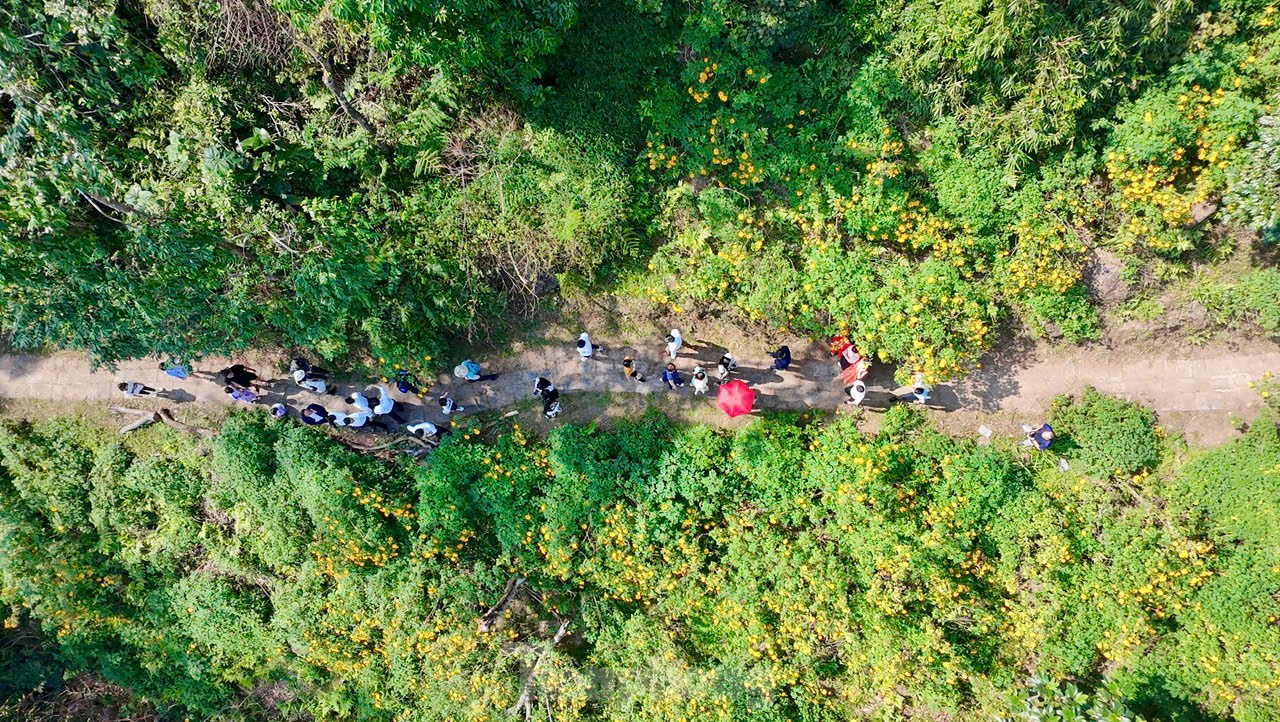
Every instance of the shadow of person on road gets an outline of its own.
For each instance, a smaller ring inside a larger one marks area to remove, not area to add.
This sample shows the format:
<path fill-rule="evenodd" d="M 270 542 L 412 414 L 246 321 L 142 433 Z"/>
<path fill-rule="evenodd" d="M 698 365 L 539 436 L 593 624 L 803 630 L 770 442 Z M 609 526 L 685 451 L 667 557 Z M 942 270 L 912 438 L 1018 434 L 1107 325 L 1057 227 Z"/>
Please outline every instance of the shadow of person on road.
<path fill-rule="evenodd" d="M 1036 340 L 1023 334 L 1015 334 L 1007 330 L 1000 337 L 995 349 L 980 359 L 981 368 L 974 369 L 964 380 L 958 393 L 957 408 L 962 404 L 966 407 L 987 412 L 998 411 L 1003 399 L 1018 395 L 1022 388 L 1017 379 L 1017 372 L 1030 366 L 1040 359 L 1036 352 Z"/>
<path fill-rule="evenodd" d="M 187 403 L 195 401 L 196 397 L 191 393 L 181 389 L 168 389 L 164 397 L 176 403 Z"/>

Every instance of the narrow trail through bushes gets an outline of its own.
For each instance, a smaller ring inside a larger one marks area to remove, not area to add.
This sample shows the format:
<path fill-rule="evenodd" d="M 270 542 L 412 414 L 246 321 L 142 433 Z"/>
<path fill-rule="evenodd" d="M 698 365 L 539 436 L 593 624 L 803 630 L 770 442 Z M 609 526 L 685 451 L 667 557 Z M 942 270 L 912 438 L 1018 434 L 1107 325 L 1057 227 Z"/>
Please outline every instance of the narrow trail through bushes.
<path fill-rule="evenodd" d="M 1193 445 L 1217 445 L 1234 435 L 1233 416 L 1249 421 L 1262 403 L 1248 383 L 1268 371 L 1280 371 L 1280 345 L 1262 340 L 1199 347 L 1135 346 L 1120 348 L 1064 348 L 1016 340 L 988 355 L 969 377 L 936 387 L 931 405 L 945 425 L 956 433 L 985 422 L 998 428 L 1040 419 L 1056 395 L 1078 392 L 1088 385 L 1155 409 L 1162 423 L 1185 434 Z M 502 375 L 493 382 L 469 384 L 442 375 L 425 399 L 397 393 L 399 399 L 417 408 L 412 416 L 441 421 L 434 395 L 446 389 L 471 413 L 497 409 L 528 400 L 537 376 L 550 376 L 565 393 L 586 392 L 659 395 L 653 399 L 666 404 L 668 394 L 692 402 L 692 388 L 670 391 L 659 381 L 661 348 L 608 347 L 596 360 L 582 361 L 568 342 L 528 348 L 484 366 Z M 48 355 L 0 355 L 0 396 L 19 404 L 23 400 L 76 401 L 122 401 L 115 383 L 126 379 L 174 391 L 175 402 L 233 404 L 218 385 L 198 378 L 179 381 L 165 375 L 154 360 L 139 360 L 93 371 L 83 354 L 63 353 Z M 759 392 L 757 407 L 789 410 L 846 408 L 834 360 L 820 344 L 792 343 L 794 362 L 788 372 L 773 372 L 764 353 L 739 353 L 740 375 Z M 338 396 L 319 397 L 299 389 L 282 377 L 267 400 L 301 404 L 316 402 L 341 409 L 341 396 L 367 384 L 354 382 L 341 385 Z M 724 348 L 690 335 L 678 365 L 686 378 L 697 363 L 712 371 Z M 869 407 L 884 407 L 895 388 L 889 368 L 877 365 L 870 376 Z M 627 353 L 641 360 L 651 378 L 639 385 L 622 377 L 620 362 Z M 249 354 L 237 358 L 269 377 L 278 358 Z M 212 372 L 228 364 L 224 359 L 204 359 L 198 369 Z M 714 405 L 714 384 L 705 404 Z M 724 418 L 709 414 L 706 421 Z"/>

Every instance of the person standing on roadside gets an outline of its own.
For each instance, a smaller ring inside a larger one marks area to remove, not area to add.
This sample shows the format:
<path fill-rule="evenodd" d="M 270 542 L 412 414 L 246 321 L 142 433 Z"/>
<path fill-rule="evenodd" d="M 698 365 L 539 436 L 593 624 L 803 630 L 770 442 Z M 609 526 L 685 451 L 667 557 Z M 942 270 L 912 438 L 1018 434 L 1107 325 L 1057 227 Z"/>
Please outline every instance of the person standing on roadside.
<path fill-rule="evenodd" d="M 540 397 L 543 403 L 543 412 L 545 417 L 549 419 L 553 419 L 561 413 L 561 406 L 558 400 L 560 395 L 559 391 L 550 380 L 540 376 L 535 383 L 534 395 Z"/>
<path fill-rule="evenodd" d="M 434 423 L 425 420 L 405 426 L 407 432 L 421 439 L 429 441 L 438 444 L 441 440 L 444 433 Z"/>
<path fill-rule="evenodd" d="M 1055 440 L 1056 435 L 1052 427 L 1049 424 L 1045 423 L 1037 427 L 1029 425 L 1022 425 L 1022 428 L 1026 434 L 1027 438 L 1023 440 L 1022 445 L 1035 448 L 1039 451 L 1047 451 Z"/>

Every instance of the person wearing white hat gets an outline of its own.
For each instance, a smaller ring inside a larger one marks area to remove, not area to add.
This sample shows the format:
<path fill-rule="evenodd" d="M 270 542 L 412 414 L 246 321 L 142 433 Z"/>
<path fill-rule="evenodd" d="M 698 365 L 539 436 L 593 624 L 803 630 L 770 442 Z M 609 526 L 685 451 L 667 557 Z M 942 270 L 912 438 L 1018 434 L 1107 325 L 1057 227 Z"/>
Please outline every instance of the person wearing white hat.
<path fill-rule="evenodd" d="M 603 351 L 602 346 L 593 344 L 588 333 L 584 331 L 579 337 L 576 343 L 576 349 L 580 356 L 584 360 L 590 360 L 595 352 Z"/>
<path fill-rule="evenodd" d="M 469 383 L 474 383 L 480 381 L 487 381 L 497 379 L 499 374 L 480 374 L 481 369 L 480 365 L 472 360 L 468 359 L 457 365 L 454 369 L 454 376 L 461 379 L 465 379 Z"/>
<path fill-rule="evenodd" d="M 677 329 L 672 329 L 666 338 L 667 346 L 667 356 L 672 360 L 676 359 L 679 351 L 683 344 L 681 332 Z"/>
<path fill-rule="evenodd" d="M 867 391 L 866 385 L 863 381 L 859 380 L 845 390 L 850 398 L 844 403 L 856 405 L 860 405 L 865 398 Z"/>

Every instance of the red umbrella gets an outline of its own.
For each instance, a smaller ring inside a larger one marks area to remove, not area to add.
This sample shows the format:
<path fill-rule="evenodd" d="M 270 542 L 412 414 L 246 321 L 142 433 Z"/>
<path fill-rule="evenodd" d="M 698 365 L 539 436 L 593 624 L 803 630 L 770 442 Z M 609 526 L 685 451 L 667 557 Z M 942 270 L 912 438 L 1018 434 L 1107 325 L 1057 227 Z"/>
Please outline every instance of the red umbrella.
<path fill-rule="evenodd" d="M 731 418 L 745 414 L 749 414 L 752 410 L 756 394 L 743 380 L 735 379 L 720 386 L 718 393 L 718 407 Z"/>

